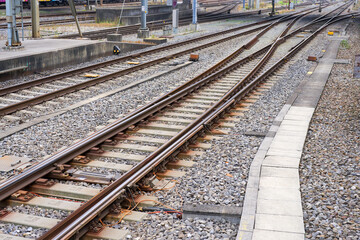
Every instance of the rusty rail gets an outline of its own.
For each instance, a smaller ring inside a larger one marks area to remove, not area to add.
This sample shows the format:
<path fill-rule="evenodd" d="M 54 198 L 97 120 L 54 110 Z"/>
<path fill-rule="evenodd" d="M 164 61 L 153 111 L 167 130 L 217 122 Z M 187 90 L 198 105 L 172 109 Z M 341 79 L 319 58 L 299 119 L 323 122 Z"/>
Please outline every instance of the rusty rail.
<path fill-rule="evenodd" d="M 148 157 L 111 185 L 98 195 L 89 201 L 44 235 L 39 239 L 68 239 L 77 233 L 93 219 L 97 217 L 104 217 L 98 214 L 107 209 L 118 198 L 120 194 L 124 192 L 126 188 L 132 185 L 141 179 L 159 164 L 169 157 L 176 153 L 177 150 L 197 136 L 200 132 L 205 131 L 222 115 L 251 91 L 265 78 L 284 63 L 303 47 L 321 31 L 327 26 L 334 22 L 332 18 L 317 30 L 300 44 L 277 62 L 262 75 L 247 83 L 258 70 L 256 68 L 226 94 L 212 107 L 190 125 L 175 136 L 169 141 Z M 257 67 L 262 65 L 267 57 L 269 58 L 277 46 L 284 41 L 283 37 L 290 27 L 289 26 L 278 38 L 268 51 L 266 55 L 259 63 Z M 342 17 L 341 20 L 349 17 Z"/>
<path fill-rule="evenodd" d="M 151 171 L 159 164 L 169 157 L 176 153 L 178 149 L 185 145 L 189 141 L 197 136 L 200 132 L 205 131 L 222 115 L 230 108 L 234 105 L 243 97 L 256 87 L 259 83 L 304 46 L 326 26 L 331 22 L 329 22 L 321 27 L 310 36 L 303 42 L 273 65 L 273 66 L 260 76 L 251 81 L 251 79 L 258 71 L 258 67 L 262 65 L 271 55 L 275 49 L 283 40 L 284 31 L 271 47 L 256 67 L 241 81 L 226 94 L 214 105 L 191 124 L 171 139 L 157 150 L 104 190 L 66 218 L 39 239 L 68 239 L 79 232 L 82 228 L 86 227 L 89 222 L 99 216 L 99 212 L 106 210 L 119 196 L 125 189 L 138 181 Z"/>
<path fill-rule="evenodd" d="M 65 163 L 78 155 L 110 138 L 116 134 L 124 130 L 168 105 L 169 99 L 175 101 L 177 100 L 179 96 L 190 89 L 197 89 L 202 86 L 215 77 L 219 77 L 223 74 L 230 71 L 234 68 L 234 64 L 220 71 L 212 73 L 233 59 L 242 52 L 246 44 L 245 44 L 231 55 L 207 71 L 201 74 L 185 84 L 175 89 L 168 94 L 159 98 L 137 110 L 129 114 L 120 120 L 116 121 L 108 126 L 108 128 L 99 131 L 85 139 L 71 146 L 66 150 L 60 152 L 38 164 L 21 174 L 5 182 L 0 185 L 0 200 L 2 200 L 9 196 L 14 192 L 20 189 L 30 183 L 35 181 L 38 178 L 45 175 L 55 168 L 52 167 L 56 163 Z M 240 60 L 237 64 L 243 64 L 243 63 L 267 50 L 272 45 L 269 45 L 244 59 Z M 89 140 L 98 136 L 98 141 L 93 142 L 92 146 L 84 146 Z M 62 155 L 69 151 L 75 151 L 66 157 Z M 59 161 L 58 156 L 62 156 L 63 161 Z M 23 182 L 23 178 L 28 180 Z M 293 31 L 291 35 L 296 34 Z"/>
<path fill-rule="evenodd" d="M 265 28 L 265 32 L 269 30 L 268 26 L 272 26 L 293 17 L 294 14 L 288 16 L 284 16 L 274 23 L 254 28 L 237 34 L 195 47 L 173 54 L 122 70 L 99 77 L 67 87 L 42 95 L 0 108 L 0 116 L 15 112 L 35 104 L 50 100 L 54 98 L 62 96 L 66 94 L 92 86 L 99 83 L 137 71 L 153 65 L 167 61 L 172 58 L 178 57 L 184 54 L 200 50 L 207 47 L 258 31 Z M 122 61 L 125 61 L 132 58 L 157 52 L 180 46 L 186 44 L 205 39 L 208 37 L 216 36 L 245 28 L 247 26 L 237 27 L 238 28 L 223 31 L 219 33 L 211 34 L 171 45 L 149 50 L 142 53 L 138 53 L 101 63 L 79 69 L 74 70 L 64 73 L 57 74 L 30 82 L 16 85 L 6 88 L 0 90 L 0 96 L 31 87 L 57 80 L 74 75 L 74 74 L 83 72 L 90 69 L 102 67 Z M 250 24 L 251 27 L 260 23 L 255 24 Z"/>
<path fill-rule="evenodd" d="M 234 65 L 225 68 L 224 70 L 212 73 L 222 67 L 241 53 L 245 49 L 246 43 L 232 54 L 217 64 L 207 71 L 199 75 L 185 84 L 175 89 L 166 95 L 161 97 L 137 110 L 108 126 L 109 127 L 108 131 L 101 130 L 81 141 L 71 146 L 66 150 L 60 152 L 38 164 L 21 174 L 12 178 L 0 185 L 0 200 L 2 200 L 9 196 L 14 192 L 34 181 L 41 176 L 43 176 L 53 170 L 53 165 L 56 163 L 65 163 L 78 155 L 110 138 L 115 135 L 115 134 L 124 130 L 168 105 L 170 99 L 174 101 L 180 97 L 182 97 L 184 93 L 190 89 L 197 89 L 215 77 L 218 77 L 227 72 L 232 70 Z M 269 45 L 244 59 L 238 61 L 238 64 L 242 64 L 267 50 L 271 46 Z M 95 137 L 99 140 L 93 142 L 92 146 L 87 145 L 88 141 Z M 74 151 L 69 156 L 64 157 L 68 152 Z M 23 182 L 26 177 L 27 180 Z M 64 159 L 59 161 L 60 158 Z"/>
<path fill-rule="evenodd" d="M 94 216 L 95 210 L 107 208 L 119 195 L 125 188 L 140 179 L 150 171 L 162 161 L 176 152 L 176 150 L 201 131 L 204 131 L 206 127 L 211 125 L 211 122 L 224 112 L 227 108 L 233 105 L 242 96 L 250 91 L 250 87 L 254 87 L 258 82 L 269 74 L 278 67 L 299 50 L 317 34 L 317 33 L 325 27 L 323 26 L 290 52 L 267 71 L 259 77 L 252 81 L 239 91 L 239 88 L 247 82 L 244 80 L 232 89 L 216 104 L 193 123 L 148 157 L 115 182 L 102 192 L 104 195 L 95 197 L 87 203 L 80 209 L 71 214 L 66 220 L 71 222 L 62 221 L 55 227 L 62 227 L 55 231 L 51 230 L 40 239 L 65 239 L 69 237 L 80 228 L 84 226 L 97 215 L 99 211 Z M 92 147 L 96 146 L 108 139 L 125 130 L 131 126 L 159 111 L 171 103 L 178 100 L 189 93 L 194 91 L 213 79 L 217 78 L 236 68 L 240 61 L 221 70 L 176 92 L 172 91 L 170 95 L 161 98 L 149 104 L 149 108 L 131 114 L 121 120 L 109 125 L 105 128 L 86 138 L 42 162 L 23 173 L 7 181 L 0 185 L 0 199 L 3 200 L 12 193 L 37 179 L 52 170 L 55 163 L 59 164 L 64 163 L 85 152 Z M 276 44 L 278 44 L 290 34 L 277 39 Z M 269 53 L 274 47 L 273 46 L 263 48 Z M 247 76 L 248 80 L 256 74 L 253 71 L 251 75 Z M 81 219 L 74 216 L 82 215 Z M 350 17 L 348 16 L 340 20 Z"/>

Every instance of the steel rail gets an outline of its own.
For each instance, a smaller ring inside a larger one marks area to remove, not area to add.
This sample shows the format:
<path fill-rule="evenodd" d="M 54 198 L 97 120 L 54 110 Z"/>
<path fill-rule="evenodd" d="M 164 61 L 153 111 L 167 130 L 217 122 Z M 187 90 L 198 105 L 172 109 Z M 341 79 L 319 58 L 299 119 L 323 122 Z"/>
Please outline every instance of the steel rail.
<path fill-rule="evenodd" d="M 161 109 L 168 105 L 168 99 L 177 99 L 178 94 L 182 94 L 190 89 L 196 89 L 207 83 L 205 81 L 210 81 L 211 77 L 218 77 L 232 69 L 228 67 L 222 72 L 213 74 L 201 81 L 198 81 L 230 61 L 244 50 L 246 44 L 245 44 L 239 48 L 239 49 L 216 65 L 212 69 L 201 74 L 187 84 L 181 87 L 175 89 L 169 93 L 169 97 L 165 96 L 159 98 L 155 101 L 149 103 L 147 109 L 145 106 L 134 112 L 124 117 L 121 122 L 117 121 L 110 125 L 115 127 L 108 132 L 104 132 L 103 130 L 96 132 L 96 135 L 103 134 L 96 143 L 93 144 L 92 147 L 97 145 L 109 138 L 133 125 L 146 117 L 147 117 Z M 65 151 L 75 151 L 65 158 L 62 156 L 63 161 L 59 161 L 59 156 L 66 152 L 62 151 L 36 165 L 28 170 L 8 180 L 0 185 L 0 200 L 2 200 L 9 196 L 14 192 L 33 182 L 41 176 L 43 176 L 53 170 L 55 163 L 61 164 L 66 162 L 89 149 L 89 145 L 83 143 L 89 140 L 83 140 L 71 146 Z M 257 56 L 268 49 L 268 47 L 266 47 L 250 55 L 246 58 L 239 61 L 238 64 L 243 63 Z M 23 181 L 26 177 L 27 180 Z M 89 139 L 93 137 L 93 134 Z"/>
<path fill-rule="evenodd" d="M 47 20 L 40 21 L 40 24 L 41 26 L 46 25 L 56 24 L 65 23 L 71 23 L 75 21 L 74 19 L 68 18 L 67 19 L 63 19 Z M 83 17 L 79 17 L 78 20 L 84 22 L 82 21 L 86 21 L 95 20 L 93 16 L 81 16 Z M 32 26 L 32 22 L 25 22 L 23 23 L 24 27 Z M 0 24 L 0 29 L 6 29 L 7 27 L 7 25 L 5 24 Z M 21 23 L 17 23 L 17 27 L 21 27 Z"/>
<path fill-rule="evenodd" d="M 40 15 L 40 18 L 47 18 L 58 17 L 67 16 L 71 17 L 74 16 L 70 13 L 63 13 L 61 14 L 52 14 L 44 15 Z M 86 12 L 77 12 L 77 15 L 87 15 L 87 14 L 91 15 L 95 15 L 96 13 L 96 11 L 88 11 Z M 31 16 L 23 16 L 23 19 L 31 19 Z M 6 18 L 0 18 L 0 22 L 6 22 Z M 16 17 L 17 20 L 19 20 L 22 18 L 20 17 Z"/>
<path fill-rule="evenodd" d="M 215 21 L 224 19 L 240 17 L 253 15 L 257 15 L 259 11 L 247 11 L 243 13 L 239 13 L 224 15 L 220 15 L 212 16 L 200 15 L 197 22 L 201 23 Z M 108 28 L 103 30 L 99 30 L 84 32 L 82 36 L 93 39 L 104 38 L 104 34 L 108 34 L 117 31 L 117 26 L 112 28 Z M 171 20 L 165 20 L 165 24 L 163 20 L 157 21 L 149 22 L 148 25 L 149 29 L 152 30 L 160 29 L 163 25 L 171 24 Z M 131 34 L 136 32 L 141 24 L 137 24 L 135 25 L 120 27 L 119 30 L 121 34 Z M 192 22 L 191 16 L 186 18 L 180 19 L 180 25 L 186 25 Z M 77 34 L 70 34 L 66 35 L 53 37 L 56 38 L 76 38 L 80 36 Z M 297 6 L 306 6 L 311 4 L 304 3 Z M 272 9 L 266 9 L 261 12 L 270 12 Z M 278 10 L 286 8 L 284 7 L 279 7 L 275 9 Z"/>
<path fill-rule="evenodd" d="M 201 124 L 201 126 L 202 126 L 202 125 Z M 125 186 L 126 186 L 126 185 L 125 184 Z M 48 239 L 49 239 L 49 238 L 48 237 Z"/>
<path fill-rule="evenodd" d="M 18 103 L 13 104 L 0 108 L 0 116 L 15 112 L 35 104 L 50 100 L 54 98 L 59 97 L 72 92 L 76 91 L 107 81 L 116 77 L 120 77 L 133 72 L 167 61 L 170 59 L 184 55 L 184 54 L 199 50 L 223 42 L 257 31 L 264 27 L 257 27 L 259 28 L 252 29 L 246 32 L 246 34 L 243 33 L 232 36 L 199 46 L 184 50 L 180 52 L 176 53 L 147 62 L 128 68 L 98 77 L 94 78 L 90 80 L 78 83 L 52 92 L 37 96 L 33 98 L 22 101 Z M 47 81 L 52 81 L 51 79 Z"/>
<path fill-rule="evenodd" d="M 235 14 L 215 16 L 199 16 L 198 22 L 201 23 L 214 21 L 244 16 L 253 15 L 248 13 L 244 13 L 240 14 Z M 93 39 L 104 38 L 104 35 L 117 31 L 117 27 L 110 28 L 84 32 L 82 36 Z M 153 21 L 148 23 L 149 30 L 156 30 L 161 28 L 166 25 L 171 24 L 171 20 L 161 20 L 157 21 Z M 136 33 L 140 26 L 140 24 L 134 24 L 136 25 L 125 26 L 118 28 L 119 33 L 124 34 L 131 34 Z M 192 18 L 184 18 L 179 21 L 180 26 L 186 25 L 192 22 Z M 53 38 L 76 38 L 80 36 L 76 34 L 70 34 L 59 36 Z"/>
<path fill-rule="evenodd" d="M 199 82 L 194 82 L 212 72 L 212 70 L 208 70 L 207 72 L 196 77 L 194 81 L 191 81 L 183 87 L 179 87 L 170 92 L 167 96 L 163 96 L 156 100 L 139 109 L 134 112 L 129 114 L 122 119 L 111 124 L 111 127 L 117 126 L 116 128 L 104 133 L 104 130 L 98 131 L 95 135 L 102 135 L 99 139 L 99 141 L 93 144 L 90 148 L 99 144 L 109 138 L 135 124 L 144 118 L 149 116 L 165 106 L 159 108 L 159 102 L 165 102 L 169 99 L 177 95 L 187 88 L 199 87 L 202 85 L 212 77 L 218 77 L 220 76 L 219 72 L 210 76 Z M 70 160 L 80 154 L 86 151 L 89 147 L 83 146 L 79 146 L 85 142 L 81 141 L 71 147 L 71 150 L 78 150 L 62 162 L 53 159 L 55 159 L 64 152 L 62 151 L 56 154 L 52 157 L 44 161 L 23 173 L 0 185 L 0 200 L 2 200 L 9 196 L 14 192 L 18 190 L 54 169 L 53 166 L 56 162 L 60 164 Z M 226 61 L 226 59 L 214 66 L 214 69 L 219 68 L 220 64 L 225 64 L 233 58 L 237 54 L 236 52 L 230 56 Z M 225 72 L 230 71 L 232 67 L 228 67 L 222 71 Z M 241 52 L 244 47 L 243 45 L 237 52 Z M 270 46 L 267 46 L 261 50 L 264 51 Z M 248 58 L 254 57 L 255 54 L 248 56 Z M 28 179 L 23 182 L 23 178 Z M 138 117 L 142 115 L 142 118 Z"/>
<path fill-rule="evenodd" d="M 261 24 L 265 24 L 274 20 L 264 20 L 264 21 L 253 23 L 243 26 L 233 28 L 215 33 L 209 34 L 191 39 L 181 42 L 148 50 L 138 53 L 132 54 L 115 59 L 100 63 L 93 64 L 93 65 L 72 70 L 62 73 L 56 74 L 29 82 L 15 85 L 8 87 L 0 89 L 0 96 L 8 94 L 12 92 L 46 83 L 48 82 L 57 80 L 90 70 L 107 66 L 128 60 L 138 57 L 147 55 L 155 53 L 160 51 L 164 51 L 169 49 L 179 47 L 185 44 L 190 44 L 194 42 L 204 40 L 208 38 L 214 37 L 225 34 L 237 31 L 251 27 Z M 263 27 L 270 25 L 270 22 L 269 24 Z M 247 32 L 244 33 L 247 34 Z"/>
<path fill-rule="evenodd" d="M 49 231 L 39 238 L 42 239 L 68 239 L 78 232 L 101 212 L 109 207 L 119 196 L 125 189 L 138 181 L 146 175 L 159 164 L 178 150 L 181 147 L 194 137 L 201 131 L 205 131 L 209 125 L 211 121 L 215 120 L 220 115 L 226 111 L 224 104 L 229 108 L 234 102 L 234 97 L 230 96 L 238 95 L 238 87 L 245 82 L 251 78 L 254 74 L 249 74 L 240 82 L 226 94 L 212 107 L 203 114 L 192 123 L 153 153 L 140 163 L 138 164 L 116 181 L 98 195 L 91 199 L 80 208 L 74 212 Z M 266 55 L 271 55 L 276 47 L 281 43 L 281 34 L 279 37 L 271 47 Z M 243 89 L 250 91 L 250 87 L 246 85 Z M 253 88 L 254 84 L 251 84 L 251 91 Z M 260 78 L 256 78 L 258 83 Z M 254 69 L 253 71 L 258 71 Z"/>
<path fill-rule="evenodd" d="M 122 119 L 114 122 L 113 124 L 109 125 L 109 128 L 116 127 L 108 131 L 102 130 L 96 132 L 96 136 L 100 134 L 99 141 L 93 143 L 91 147 L 83 145 L 88 139 L 77 143 L 69 148 L 68 151 L 75 151 L 65 159 L 62 157 L 64 161 L 59 161 L 58 157 L 66 152 L 62 151 L 47 159 L 19 175 L 14 177 L 0 185 L 0 200 L 2 200 L 9 196 L 14 192 L 34 181 L 41 176 L 43 176 L 54 169 L 53 165 L 56 163 L 65 163 L 78 155 L 108 139 L 120 132 L 135 124 L 141 120 L 153 114 L 166 106 L 169 99 L 174 100 L 180 94 L 192 88 L 197 89 L 203 85 L 213 77 L 220 77 L 222 74 L 232 70 L 232 66 L 225 68 L 224 70 L 211 75 L 200 81 L 198 80 L 216 70 L 209 70 L 205 73 L 201 74 L 192 81 L 182 87 L 179 87 L 170 92 L 167 96 L 163 96 L 130 114 L 129 114 Z M 233 58 L 244 49 L 245 44 L 241 47 L 233 54 L 218 64 L 214 66 L 214 69 L 218 69 L 221 64 L 225 64 Z M 268 50 L 269 45 L 261 50 L 249 56 L 248 59 L 256 56 L 262 52 Z M 245 59 L 238 61 L 243 63 Z M 26 178 L 28 180 L 22 180 Z"/>
<path fill-rule="evenodd" d="M 113 78 L 123 76 L 132 72 L 160 63 L 167 61 L 172 58 L 175 58 L 188 53 L 192 52 L 236 38 L 250 33 L 255 32 L 261 29 L 266 28 L 268 26 L 261 26 L 246 31 L 208 43 L 199 46 L 184 50 L 180 52 L 176 53 L 163 57 L 119 71 L 95 78 L 88 81 L 83 82 L 66 87 L 52 92 L 37 96 L 33 98 L 22 101 L 18 103 L 13 104 L 0 108 L 0 116 L 15 112 L 35 104 L 38 104 L 69 93 L 86 88 Z M 63 78 L 64 77 L 69 77 L 68 73 L 63 73 L 65 74 L 58 74 L 53 77 L 51 76 L 41 79 L 19 85 L 17 85 L 1 90 L 0 91 L 0 96 L 4 94 L 10 93 L 12 91 L 18 91 L 22 89 L 27 88 L 30 86 L 34 86 L 51 81 L 54 81 L 55 79 L 59 79 L 59 75 Z M 287 20 L 294 16 L 285 16 L 275 23 Z M 134 54 L 121 59 L 129 59 L 141 55 L 139 54 Z M 155 51 L 159 51 L 159 47 L 158 49 L 150 50 L 144 53 L 151 53 Z M 72 71 L 72 73 L 80 71 L 79 69 Z M 168 49 L 168 45 L 162 48 L 164 49 Z M 205 37 L 200 37 L 201 40 Z M 177 47 L 180 44 L 176 44 Z M 105 63 L 109 65 L 109 62 Z M 189 42 L 189 40 L 185 42 Z M 84 69 L 88 69 L 87 67 Z"/>

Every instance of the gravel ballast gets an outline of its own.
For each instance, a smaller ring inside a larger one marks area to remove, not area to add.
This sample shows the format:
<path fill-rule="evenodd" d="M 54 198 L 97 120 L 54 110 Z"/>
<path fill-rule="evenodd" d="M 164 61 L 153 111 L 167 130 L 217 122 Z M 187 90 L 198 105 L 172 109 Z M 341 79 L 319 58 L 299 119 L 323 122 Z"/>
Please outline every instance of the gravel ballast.
<path fill-rule="evenodd" d="M 359 181 L 360 173 L 359 167 L 360 143 L 359 117 L 360 111 L 359 102 L 360 80 L 353 78 L 353 64 L 335 64 L 314 115 L 308 132 L 300 167 L 302 200 L 306 235 L 308 239 L 360 239 Z M 360 47 L 359 40 L 360 29 L 358 20 L 349 26 L 347 33 L 351 35 L 348 41 L 349 49 L 339 49 L 338 59 L 350 59 L 354 63 L 354 55 L 359 53 Z"/>
<path fill-rule="evenodd" d="M 304 53 L 297 55 L 291 66 L 286 71 L 283 77 L 277 77 L 278 81 L 271 90 L 267 91 L 258 101 L 254 103 L 231 131 L 221 139 L 212 141 L 212 148 L 207 150 L 203 156 L 193 159 L 198 164 L 194 167 L 180 169 L 187 172 L 185 179 L 179 179 L 178 186 L 170 191 L 160 191 L 155 194 L 161 202 L 180 210 L 183 202 L 190 204 L 206 204 L 236 206 L 242 206 L 247 181 L 248 169 L 262 139 L 257 137 L 243 135 L 248 131 L 266 132 L 274 119 L 293 90 L 297 86 L 312 64 L 306 61 L 306 56 L 320 53 L 327 43 L 321 36 L 312 41 L 311 46 L 306 47 Z M 124 113 L 157 95 L 161 92 L 166 91 L 167 87 L 163 85 L 166 79 L 167 85 L 175 84 L 183 75 L 194 71 L 198 73 L 204 70 L 201 66 L 194 64 L 189 69 L 181 70 L 174 75 L 174 79 L 170 80 L 165 77 L 145 84 L 128 92 L 109 98 L 104 102 L 93 103 L 65 114 L 16 134 L 2 141 L 6 147 L 4 152 L 14 153 L 13 142 L 17 143 L 15 153 L 28 154 L 32 157 L 41 157 L 53 152 L 62 145 L 67 145 L 74 139 L 85 136 L 88 131 L 112 118 Z M 150 215 L 149 219 L 139 223 L 125 222 L 115 227 L 130 230 L 131 235 L 127 236 L 128 239 L 235 239 L 237 232 L 237 224 L 221 220 L 186 219 L 181 221 L 177 219 L 175 214 L 165 214 L 161 213 Z M 28 229 L 24 229 L 10 234 L 19 235 Z M 224 52 L 224 47 L 215 53 Z M 96 113 L 97 107 L 104 110 Z M 109 107 L 109 102 L 117 103 Z M 24 148 L 22 143 L 26 144 Z"/>

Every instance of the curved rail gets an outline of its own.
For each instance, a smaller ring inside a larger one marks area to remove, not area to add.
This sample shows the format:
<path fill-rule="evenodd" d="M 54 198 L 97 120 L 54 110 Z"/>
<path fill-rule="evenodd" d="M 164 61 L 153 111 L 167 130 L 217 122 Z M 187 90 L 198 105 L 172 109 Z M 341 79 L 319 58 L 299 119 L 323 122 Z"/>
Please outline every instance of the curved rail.
<path fill-rule="evenodd" d="M 333 21 L 332 19 L 323 25 L 299 45 L 282 58 L 264 73 L 250 82 L 251 78 L 257 71 L 257 67 L 261 66 L 271 55 L 277 46 L 283 41 L 283 37 L 287 30 L 282 33 L 268 51 L 265 57 L 259 63 L 256 68 L 219 100 L 219 101 L 187 127 L 143 161 L 137 165 L 99 194 L 90 200 L 44 235 L 39 239 L 68 239 L 79 232 L 84 227 L 93 219 L 99 216 L 99 212 L 106 210 L 119 196 L 125 189 L 138 181 L 151 171 L 159 164 L 169 157 L 176 153 L 178 149 L 197 136 L 200 132 L 205 131 L 222 115 L 242 98 L 256 87 L 261 81 L 302 48 L 323 29 Z"/>
<path fill-rule="evenodd" d="M 30 106 L 36 104 L 82 89 L 108 80 L 117 77 L 166 61 L 171 58 L 178 57 L 187 53 L 193 52 L 223 42 L 228 41 L 233 39 L 265 28 L 265 31 L 268 31 L 270 26 L 274 26 L 274 23 L 254 28 L 243 32 L 192 48 L 173 54 L 163 57 L 132 67 L 112 73 L 92 79 L 88 81 L 79 83 L 74 85 L 57 90 L 53 92 L 41 95 L 13 104 L 0 108 L 0 116 L 15 112 Z M 156 52 L 165 50 L 208 38 L 243 29 L 247 27 L 269 22 L 266 20 L 260 23 L 256 23 L 223 31 L 215 34 L 209 34 L 204 36 L 178 43 L 146 51 L 142 53 L 134 54 L 116 59 L 82 68 L 63 73 L 57 74 L 26 83 L 16 85 L 6 88 L 0 90 L 0 96 L 31 87 L 53 81 L 86 71 L 92 69 L 102 67 L 122 61 Z M 293 17 L 294 14 L 280 18 L 276 23 L 287 20 L 289 17 Z M 259 38 L 262 34 L 255 37 L 255 40 Z M 249 49 L 249 45 L 245 47 Z"/>

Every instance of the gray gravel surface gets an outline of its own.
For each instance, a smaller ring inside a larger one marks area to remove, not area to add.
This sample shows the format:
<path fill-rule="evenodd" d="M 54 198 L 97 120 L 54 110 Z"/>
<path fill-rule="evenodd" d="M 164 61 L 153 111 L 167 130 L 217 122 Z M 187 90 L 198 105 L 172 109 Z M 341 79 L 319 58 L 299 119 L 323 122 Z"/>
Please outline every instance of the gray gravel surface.
<path fill-rule="evenodd" d="M 237 232 L 237 226 L 229 221 L 223 220 L 205 220 L 197 218 L 191 218 L 180 221 L 175 214 L 167 214 L 161 213 L 156 215 L 152 214 L 145 220 L 135 225 L 133 223 L 126 226 L 120 225 L 116 225 L 113 227 L 117 228 L 129 230 L 131 234 L 127 236 L 127 239 L 141 240 L 142 239 L 170 240 L 185 239 L 192 240 L 205 239 L 228 240 L 233 238 Z"/>
<path fill-rule="evenodd" d="M 3 139 L 0 143 L 2 147 L 0 151 L 0 155 L 13 154 L 11 155 L 27 156 L 34 159 L 39 159 L 52 153 L 61 147 L 69 145 L 73 140 L 85 137 L 87 133 L 94 131 L 96 126 L 105 125 L 107 120 L 117 118 L 118 115 L 127 113 L 141 105 L 150 100 L 168 91 L 171 87 L 179 84 L 179 79 L 185 80 L 195 76 L 206 70 L 209 66 L 214 64 L 219 61 L 232 52 L 235 47 L 240 47 L 243 43 L 237 40 L 233 40 L 227 44 L 223 44 L 222 48 L 215 46 L 201 52 L 201 61 L 200 61 L 180 70 L 156 79 L 152 81 L 146 82 L 135 87 L 108 97 L 90 103 L 49 120 L 29 128 Z M 130 78 L 128 81 L 135 80 Z"/>
<path fill-rule="evenodd" d="M 299 54 L 298 58 L 273 88 L 261 97 L 256 103 L 251 105 L 250 109 L 230 133 L 219 140 L 214 140 L 212 149 L 207 150 L 203 156 L 193 159 L 198 163 L 194 168 L 180 169 L 187 172 L 186 178 L 180 179 L 177 187 L 169 191 L 160 191 L 155 194 L 160 201 L 180 210 L 183 202 L 199 204 L 213 204 L 233 206 L 241 206 L 245 191 L 248 169 L 262 139 L 243 135 L 244 131 L 257 131 L 266 132 L 280 109 L 309 68 L 311 63 L 305 61 L 306 55 L 319 53 L 326 43 L 320 38 L 316 38 L 303 54 Z M 1 154 L 27 155 L 32 158 L 38 159 L 53 152 L 60 147 L 70 144 L 72 140 L 83 137 L 98 125 L 103 125 L 107 120 L 129 111 L 145 101 L 157 96 L 169 88 L 163 84 L 174 85 L 184 76 L 189 77 L 196 75 L 208 67 L 202 62 L 193 64 L 189 67 L 174 73 L 173 77 L 163 77 L 130 90 L 108 98 L 104 101 L 95 102 L 74 110 L 9 137 L 0 142 L 2 149 Z M 237 232 L 237 225 L 224 221 L 218 221 L 194 219 L 188 222 L 175 219 L 173 215 L 151 215 L 151 219 L 142 223 L 123 223 L 118 227 L 130 229 L 133 237 L 139 239 L 149 239 L 156 234 L 153 239 L 166 239 L 170 231 L 174 239 L 212 239 L 234 239 Z M 230 52 L 224 47 L 211 55 L 205 56 L 204 60 L 213 65 L 215 56 L 219 59 Z M 144 238 L 145 232 L 149 237 Z"/>
<path fill-rule="evenodd" d="M 314 40 L 310 46 L 304 48 L 305 51 L 296 55 L 297 60 L 291 62 L 291 67 L 283 69 L 285 73 L 283 77 L 273 77 L 273 79 L 278 79 L 278 81 L 271 90 L 265 93 L 256 103 L 252 104 L 244 116 L 240 118 L 235 128 L 231 130 L 229 134 L 224 136 L 220 139 L 211 141 L 212 145 L 211 149 L 206 150 L 204 155 L 193 159 L 196 163 L 195 167 L 179 169 L 188 173 L 183 178 L 176 180 L 179 182 L 176 187 L 168 191 L 160 191 L 153 194 L 161 202 L 178 210 L 182 208 L 183 204 L 242 206 L 246 188 L 248 171 L 252 160 L 263 138 L 252 137 L 243 134 L 248 131 L 267 132 L 271 125 L 273 120 L 281 109 L 292 92 L 302 79 L 312 65 L 312 63 L 305 61 L 306 57 L 310 54 L 315 55 L 320 55 L 328 41 L 323 41 L 320 36 Z M 130 229 L 134 239 L 157 239 L 156 237 L 152 238 L 143 238 L 141 234 L 149 232 L 166 233 L 170 231 L 162 224 L 163 220 L 163 215 L 151 215 L 151 224 L 134 223 L 129 223 L 125 222 L 121 224 L 123 229 Z M 184 222 L 170 228 L 178 239 L 194 239 L 193 236 L 189 238 L 185 236 L 180 238 L 178 234 L 182 231 Z M 235 239 L 238 230 L 229 232 L 228 239 Z M 233 228 L 237 229 L 238 225 L 230 223 L 230 227 L 225 228 L 228 230 Z M 211 220 L 204 220 L 205 224 L 214 224 L 215 222 Z M 198 239 L 208 239 L 205 234 L 203 238 L 201 235 Z"/>
<path fill-rule="evenodd" d="M 359 185 L 360 173 L 359 159 L 360 151 L 360 137 L 359 123 L 360 109 L 359 104 L 360 80 L 353 78 L 353 64 L 343 65 L 335 64 L 318 106 L 311 122 L 301 162 L 301 187 L 306 235 L 307 239 L 360 239 Z M 338 58 L 349 59 L 354 63 L 354 55 L 359 53 L 360 47 L 360 35 L 359 19 L 347 29 L 347 34 L 352 33 L 348 42 L 349 49 L 345 48 L 339 51 Z"/>

